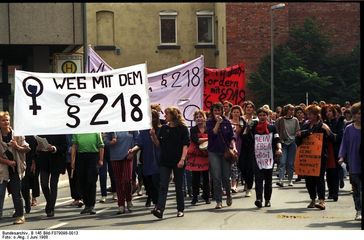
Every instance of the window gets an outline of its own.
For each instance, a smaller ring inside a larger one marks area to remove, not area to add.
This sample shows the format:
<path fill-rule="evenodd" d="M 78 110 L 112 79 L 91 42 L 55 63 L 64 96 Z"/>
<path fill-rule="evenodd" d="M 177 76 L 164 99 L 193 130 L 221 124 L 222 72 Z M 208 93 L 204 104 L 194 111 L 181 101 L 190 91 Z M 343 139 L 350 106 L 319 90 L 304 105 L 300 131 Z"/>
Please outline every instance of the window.
<path fill-rule="evenodd" d="M 98 11 L 96 14 L 96 18 L 97 24 L 96 22 L 97 34 L 97 45 L 100 46 L 114 46 L 114 13 L 110 11 Z"/>
<path fill-rule="evenodd" d="M 176 20 L 177 16 L 177 12 L 175 11 L 161 11 L 160 14 L 160 44 L 163 45 L 177 45 L 177 24 Z"/>
<path fill-rule="evenodd" d="M 197 12 L 197 43 L 203 45 L 209 45 L 214 44 L 214 23 L 213 19 L 214 13 L 210 11 L 201 11 Z"/>

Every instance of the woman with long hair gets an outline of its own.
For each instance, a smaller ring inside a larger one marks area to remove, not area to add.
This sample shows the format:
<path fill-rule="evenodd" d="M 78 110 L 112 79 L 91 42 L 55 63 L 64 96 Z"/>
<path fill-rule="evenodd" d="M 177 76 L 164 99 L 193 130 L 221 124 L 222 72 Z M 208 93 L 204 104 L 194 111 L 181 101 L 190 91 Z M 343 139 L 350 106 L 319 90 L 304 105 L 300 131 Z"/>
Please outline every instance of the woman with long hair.
<path fill-rule="evenodd" d="M 158 218 L 162 218 L 166 203 L 169 181 L 171 172 L 173 171 L 175 182 L 175 188 L 177 200 L 177 217 L 184 217 L 184 205 L 183 182 L 184 167 L 186 159 L 189 142 L 189 135 L 188 130 L 181 113 L 177 107 L 169 107 L 165 109 L 165 117 L 167 124 L 162 126 L 158 135 L 154 129 L 150 129 L 152 140 L 156 146 L 160 146 L 160 185 L 158 202 L 156 208 L 152 210 L 152 214 Z"/>
<path fill-rule="evenodd" d="M 234 136 L 236 141 L 236 147 L 238 156 L 240 155 L 241 149 L 242 140 L 241 139 L 241 133 L 245 130 L 246 126 L 246 122 L 243 118 L 243 112 L 242 108 L 238 105 L 234 105 L 231 109 L 230 120 L 234 132 Z M 236 162 L 235 161 L 232 165 L 231 172 L 231 189 L 233 193 L 237 193 L 238 192 L 237 188 L 239 177 L 238 163 Z"/>
<path fill-rule="evenodd" d="M 243 178 L 245 182 L 244 191 L 246 191 L 245 197 L 251 197 L 252 193 L 251 189 L 252 189 L 254 181 L 254 141 L 252 133 L 251 128 L 258 119 L 255 115 L 255 104 L 251 101 L 245 101 L 243 107 L 244 114 L 243 118 L 247 124 L 247 127 L 241 133 L 242 144 L 239 159 L 239 167 L 242 173 Z"/>
<path fill-rule="evenodd" d="M 130 153 L 135 154 L 141 149 L 141 157 L 143 161 L 143 181 L 145 186 L 147 197 L 148 195 L 145 205 L 148 208 L 151 204 L 152 201 L 155 207 L 158 201 L 159 187 L 160 176 L 159 171 L 159 164 L 160 148 L 153 143 L 149 129 L 145 130 L 141 130 L 136 140 L 135 146 L 129 150 Z M 151 109 L 152 117 L 152 127 L 157 135 L 161 128 L 158 110 Z"/>

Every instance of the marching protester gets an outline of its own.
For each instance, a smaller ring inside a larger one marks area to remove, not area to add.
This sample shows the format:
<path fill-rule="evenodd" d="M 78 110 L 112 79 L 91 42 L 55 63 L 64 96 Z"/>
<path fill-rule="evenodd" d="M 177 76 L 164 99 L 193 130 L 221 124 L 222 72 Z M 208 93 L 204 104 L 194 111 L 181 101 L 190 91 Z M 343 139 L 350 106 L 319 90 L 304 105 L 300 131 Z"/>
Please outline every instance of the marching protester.
<path fill-rule="evenodd" d="M 71 164 L 72 141 L 72 136 L 73 135 L 70 134 L 66 135 L 67 147 L 67 153 L 66 157 L 67 161 L 67 170 L 69 182 L 69 185 L 72 199 L 74 200 L 71 204 L 71 206 L 81 207 L 84 205 L 82 201 L 82 195 L 80 185 L 79 174 L 77 168 L 76 169 L 72 169 Z M 78 155 L 76 155 L 75 158 L 75 165 L 77 165 L 78 159 Z"/>
<path fill-rule="evenodd" d="M 57 198 L 58 184 L 60 173 L 64 174 L 66 167 L 66 158 L 67 144 L 65 135 L 40 135 L 35 137 L 37 144 L 37 152 L 40 172 L 41 186 L 46 202 L 45 211 L 48 217 L 54 217 L 54 209 Z"/>
<path fill-rule="evenodd" d="M 279 180 L 276 184 L 281 187 L 285 186 L 284 185 L 283 180 L 285 175 L 286 169 L 288 174 L 288 186 L 293 186 L 293 184 L 294 162 L 296 154 L 296 150 L 297 146 L 296 147 L 295 139 L 296 135 L 300 128 L 298 119 L 293 116 L 294 112 L 294 106 L 290 104 L 286 104 L 283 108 L 281 116 L 275 123 L 275 125 L 282 143 L 282 155 L 279 161 Z"/>
<path fill-rule="evenodd" d="M 351 181 L 353 192 L 353 197 L 356 213 L 355 220 L 361 221 L 362 217 L 361 213 L 362 209 L 362 173 L 361 168 L 362 160 L 361 135 L 361 102 L 353 104 L 351 108 L 351 112 L 353 117 L 354 122 L 346 127 L 343 134 L 343 138 L 341 144 L 339 152 L 339 159 L 338 163 L 341 164 L 346 160 L 349 167 L 350 183 Z"/>
<path fill-rule="evenodd" d="M 21 181 L 24 176 L 26 165 L 26 153 L 30 151 L 29 145 L 25 140 L 25 136 L 14 136 L 14 133 L 10 125 L 10 116 L 8 112 L 0 112 L 0 131 L 1 133 L 0 144 L 0 210 L 2 216 L 3 202 L 4 204 L 5 191 L 8 183 L 9 190 L 12 197 L 13 204 L 16 212 L 12 215 L 17 219 L 12 223 L 17 224 L 23 224 L 25 221 L 23 200 L 21 194 Z"/>
<path fill-rule="evenodd" d="M 103 165 L 104 149 L 104 145 L 101 133 L 88 133 L 86 134 L 73 134 L 72 137 L 71 165 L 72 169 L 77 171 L 79 175 L 80 186 L 84 204 L 85 205 L 84 209 L 79 213 L 83 214 L 88 214 L 92 215 L 97 213 L 94 209 L 96 198 L 96 185 L 98 173 L 99 168 Z M 78 153 L 77 165 L 75 165 L 76 153 Z"/>
<path fill-rule="evenodd" d="M 229 119 L 230 118 L 231 110 L 231 109 L 233 105 L 232 103 L 226 100 L 226 101 L 223 102 L 223 116 L 224 116 Z"/>
<path fill-rule="evenodd" d="M 313 104 L 308 106 L 305 110 L 307 115 L 307 120 L 302 127 L 297 136 L 299 144 L 305 138 L 314 133 L 323 133 L 323 139 L 320 163 L 320 169 L 319 176 L 305 176 L 306 187 L 308 191 L 311 201 L 307 208 L 318 208 L 322 210 L 325 210 L 325 174 L 327 159 L 327 155 L 328 147 L 327 145 L 328 137 L 334 137 L 334 135 L 326 124 L 322 122 L 320 113 L 321 109 L 317 104 Z M 318 195 L 319 203 L 315 202 Z"/>
<path fill-rule="evenodd" d="M 334 105 L 327 104 L 322 107 L 322 115 L 324 123 L 326 123 L 334 134 L 334 138 L 328 140 L 328 156 L 326 168 L 326 178 L 328 190 L 329 192 L 328 199 L 333 199 L 333 201 L 337 201 L 338 199 L 340 177 L 343 173 L 342 167 L 338 163 L 338 155 L 340 146 L 342 139 L 344 128 L 344 122 L 342 118 L 337 118 L 338 114 Z"/>
<path fill-rule="evenodd" d="M 279 136 L 275 126 L 267 121 L 269 110 L 260 107 L 257 111 L 259 122 L 254 124 L 252 128 L 252 132 L 254 139 L 254 150 L 255 158 L 254 165 L 255 183 L 256 199 L 255 204 L 258 208 L 262 208 L 263 196 L 263 190 L 264 192 L 265 207 L 271 207 L 272 184 L 272 180 L 273 168 L 274 164 L 273 153 L 279 156 L 282 155 L 282 149 Z"/>
<path fill-rule="evenodd" d="M 242 140 L 241 150 L 239 158 L 239 165 L 243 178 L 245 182 L 244 191 L 246 191 L 245 197 L 250 197 L 252 194 L 251 190 L 253 186 L 254 180 L 254 140 L 251 131 L 251 126 L 255 125 L 253 123 L 258 121 L 255 115 L 255 104 L 251 101 L 245 101 L 243 108 L 244 113 L 243 118 L 246 122 L 247 126 L 243 132 L 242 130 L 241 142 Z"/>
<path fill-rule="evenodd" d="M 232 128 L 231 123 L 226 117 L 222 115 L 223 107 L 222 103 L 215 103 L 210 107 L 211 117 L 207 121 L 206 125 L 208 136 L 208 157 L 210 165 L 209 166 L 211 177 L 212 177 L 214 197 L 216 202 L 216 206 L 215 209 L 222 209 L 222 184 L 225 189 L 227 197 L 226 202 L 227 206 L 232 206 L 232 201 L 230 180 L 231 166 L 231 162 L 224 157 L 225 150 L 232 147 L 234 154 L 237 154 L 236 146 L 235 145 L 235 141 L 233 137 L 234 133 Z"/>
<path fill-rule="evenodd" d="M 301 129 L 306 119 L 305 118 L 305 111 L 304 113 L 305 106 L 304 104 L 300 104 L 295 107 L 294 113 L 294 117 L 296 117 L 299 123 L 299 125 L 300 129 Z M 296 179 L 295 178 L 295 182 L 300 182 L 302 180 L 302 176 L 298 175 Z M 296 141 L 296 146 L 297 144 L 297 139 Z"/>
<path fill-rule="evenodd" d="M 201 178 L 202 176 L 203 182 L 202 187 L 203 193 L 202 197 L 208 205 L 210 202 L 210 195 L 209 172 L 209 165 L 207 149 L 208 140 L 208 136 L 206 126 L 206 116 L 203 110 L 196 110 L 194 113 L 194 120 L 196 123 L 196 125 L 190 129 L 190 144 L 188 149 L 186 170 L 192 171 L 192 191 L 193 197 L 191 203 L 194 206 L 198 202 L 198 198 L 200 189 Z"/>
<path fill-rule="evenodd" d="M 152 201 L 155 207 L 158 203 L 160 175 L 159 172 L 159 166 L 160 148 L 155 145 L 152 140 L 150 130 L 149 129 L 145 130 L 141 130 L 139 134 L 136 139 L 135 146 L 129 150 L 129 153 L 135 154 L 141 150 L 141 158 L 143 161 L 143 181 L 145 185 L 146 190 L 147 198 L 145 205 L 146 207 L 150 207 Z M 159 114 L 156 110 L 152 109 L 152 126 L 157 136 L 161 128 Z"/>
<path fill-rule="evenodd" d="M 129 212 L 131 212 L 133 207 L 132 200 L 132 181 L 133 165 L 134 155 L 129 152 L 129 149 L 135 145 L 135 141 L 138 134 L 138 131 L 124 131 L 122 132 L 110 132 L 106 134 L 105 143 L 110 145 L 110 161 L 114 176 L 118 201 L 118 207 L 119 209 L 117 213 L 121 214 L 125 213 L 125 200 L 126 202 L 126 207 Z"/>
<path fill-rule="evenodd" d="M 245 130 L 246 126 L 246 123 L 242 116 L 243 116 L 243 112 L 242 108 L 238 105 L 234 105 L 231 109 L 231 115 L 230 120 L 233 128 L 235 140 L 236 142 L 237 155 L 240 156 L 242 142 L 241 137 L 241 133 Z M 239 179 L 239 177 L 238 162 L 234 162 L 233 164 L 232 162 L 231 177 L 231 189 L 233 193 L 237 193 L 237 186 Z"/>
<path fill-rule="evenodd" d="M 106 202 L 107 192 L 107 173 L 109 173 L 109 177 L 111 186 L 111 193 L 113 194 L 112 198 L 113 200 L 117 200 L 115 184 L 114 176 L 110 161 L 110 146 L 108 141 L 106 141 L 107 134 L 106 133 L 102 133 L 104 144 L 105 144 L 104 149 L 104 162 L 102 166 L 99 170 L 99 178 L 101 194 L 101 198 L 99 201 L 100 203 L 104 203 Z"/>
<path fill-rule="evenodd" d="M 182 188 L 183 184 L 184 165 L 186 160 L 189 142 L 189 135 L 187 127 L 180 111 L 177 107 L 171 107 L 165 108 L 165 117 L 167 124 L 162 126 L 158 135 L 153 127 L 150 131 L 154 144 L 158 147 L 160 147 L 160 180 L 159 197 L 157 205 L 152 211 L 152 214 L 158 218 L 162 218 L 166 203 L 169 183 L 171 172 L 173 171 L 175 182 L 175 187 L 177 202 L 177 217 L 184 217 L 184 196 Z"/>
<path fill-rule="evenodd" d="M 30 213 L 32 205 L 31 202 L 31 194 L 32 196 L 32 200 L 37 199 L 35 198 L 39 196 L 39 186 L 37 177 L 39 176 L 35 173 L 40 171 L 35 169 L 37 169 L 36 164 L 36 152 L 37 142 L 34 137 L 35 136 L 25 136 L 25 141 L 29 144 L 30 150 L 30 151 L 26 153 L 26 166 L 25 175 L 23 179 L 22 180 L 22 190 L 21 190 L 24 201 L 25 211 L 26 213 Z M 32 194 L 29 193 L 32 188 Z"/>

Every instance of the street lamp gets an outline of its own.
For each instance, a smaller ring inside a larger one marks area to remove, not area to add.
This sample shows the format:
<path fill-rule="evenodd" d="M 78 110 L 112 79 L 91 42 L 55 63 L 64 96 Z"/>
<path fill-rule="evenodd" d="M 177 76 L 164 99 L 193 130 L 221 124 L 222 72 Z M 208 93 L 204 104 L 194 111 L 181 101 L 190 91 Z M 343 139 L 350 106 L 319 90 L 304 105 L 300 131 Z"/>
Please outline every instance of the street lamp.
<path fill-rule="evenodd" d="M 286 6 L 285 5 L 284 3 L 281 3 L 271 6 L 271 108 L 274 112 L 274 34 L 273 36 L 274 30 L 274 22 L 273 20 L 274 10 L 281 9 L 282 9 Z"/>

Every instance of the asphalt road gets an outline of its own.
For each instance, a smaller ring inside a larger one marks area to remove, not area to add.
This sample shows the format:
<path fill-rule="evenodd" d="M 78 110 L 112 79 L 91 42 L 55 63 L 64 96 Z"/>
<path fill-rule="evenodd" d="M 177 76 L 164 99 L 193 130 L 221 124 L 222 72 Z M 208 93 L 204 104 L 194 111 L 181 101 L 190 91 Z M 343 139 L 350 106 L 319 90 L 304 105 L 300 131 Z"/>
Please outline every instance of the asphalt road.
<path fill-rule="evenodd" d="M 5 200 L 3 217 L 0 221 L 0 230 L 13 230 L 17 229 L 32 230 L 47 230 L 51 229 L 80 230 L 177 230 L 262 230 L 358 230 L 362 227 L 360 221 L 354 221 L 355 212 L 349 180 L 345 180 L 345 188 L 341 189 L 338 202 L 327 200 L 326 210 L 308 209 L 309 197 L 303 181 L 291 187 L 278 188 L 275 184 L 276 178 L 273 182 L 272 207 L 257 209 L 254 204 L 255 198 L 255 191 L 252 197 L 246 197 L 242 191 L 243 187 L 239 185 L 239 192 L 233 195 L 233 206 L 227 207 L 224 201 L 222 210 L 215 210 L 215 201 L 208 205 L 201 201 L 195 206 L 191 206 L 189 197 L 185 198 L 185 216 L 181 218 L 176 218 L 176 203 L 173 183 L 171 184 L 165 212 L 162 221 L 150 214 L 151 208 L 144 207 L 146 196 L 134 196 L 134 212 L 121 215 L 117 215 L 117 203 L 111 199 L 111 194 L 107 198 L 107 203 L 97 203 L 95 207 L 97 215 L 80 215 L 82 209 L 70 206 L 71 200 L 66 174 L 60 177 L 57 203 L 54 217 L 47 218 L 44 211 L 45 202 L 42 193 L 38 201 L 38 206 L 32 208 L 31 213 L 26 215 L 26 223 L 21 225 L 13 225 L 13 208 L 11 198 L 7 196 Z M 99 189 L 97 199 L 101 197 Z"/>

